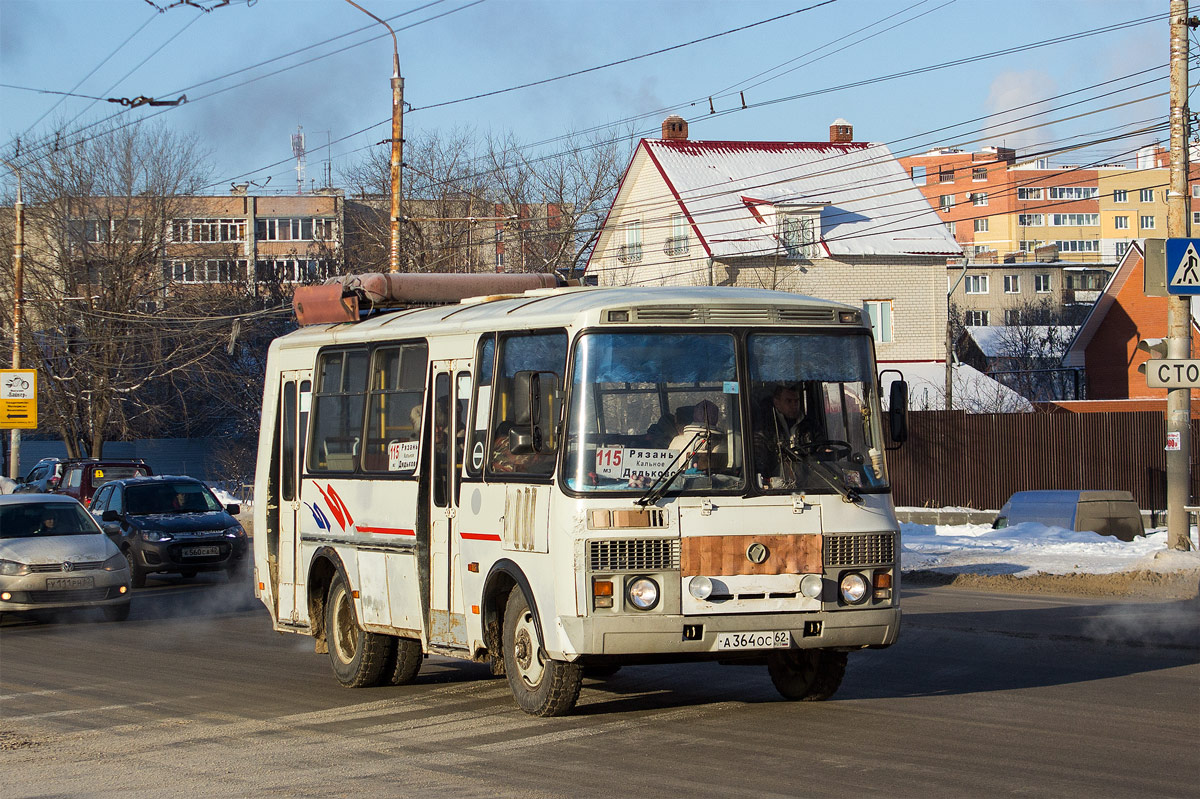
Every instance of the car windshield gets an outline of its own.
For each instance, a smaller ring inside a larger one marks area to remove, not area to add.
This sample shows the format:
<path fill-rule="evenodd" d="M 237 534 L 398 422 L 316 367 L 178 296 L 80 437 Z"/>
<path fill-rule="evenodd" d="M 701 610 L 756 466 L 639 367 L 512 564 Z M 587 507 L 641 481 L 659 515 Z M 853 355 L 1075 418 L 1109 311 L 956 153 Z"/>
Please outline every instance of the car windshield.
<path fill-rule="evenodd" d="M 751 334 L 747 338 L 750 405 L 753 410 L 752 443 L 755 478 L 760 489 L 771 491 L 857 492 L 887 489 L 887 475 L 872 352 L 869 337 L 805 333 Z"/>
<path fill-rule="evenodd" d="M 733 491 L 744 487 L 742 432 L 734 336 L 726 333 L 698 334 L 672 334 L 640 332 L 586 333 L 576 346 L 564 477 L 569 488 L 580 492 L 611 491 Z"/>
<path fill-rule="evenodd" d="M 176 482 L 158 482 L 127 486 L 125 492 L 125 508 L 128 515 L 199 513 L 222 510 L 221 506 L 206 487 L 200 483 Z"/>
<path fill-rule="evenodd" d="M 76 503 L 24 503 L 12 505 L 0 505 L 0 539 L 10 539 L 55 536 L 97 534 L 101 532 L 88 512 Z"/>

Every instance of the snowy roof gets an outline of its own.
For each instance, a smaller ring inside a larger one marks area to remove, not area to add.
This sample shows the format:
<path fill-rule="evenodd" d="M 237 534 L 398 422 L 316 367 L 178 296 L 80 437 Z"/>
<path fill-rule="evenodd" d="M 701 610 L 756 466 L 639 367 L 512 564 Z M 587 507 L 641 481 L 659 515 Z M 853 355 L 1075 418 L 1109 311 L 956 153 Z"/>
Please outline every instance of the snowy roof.
<path fill-rule="evenodd" d="M 1074 338 L 1078 326 L 1044 325 L 998 326 L 965 326 L 964 331 L 976 344 L 985 357 L 992 358 L 1035 354 L 1045 358 L 1061 359 Z"/>
<path fill-rule="evenodd" d="M 994 379 L 966 364 L 956 363 L 953 367 L 953 409 L 974 413 L 1033 412 L 1033 407 L 1029 400 Z M 914 411 L 925 410 L 943 410 L 945 405 L 945 362 L 912 362 L 892 363 L 881 361 L 879 365 L 882 372 L 882 396 L 887 399 L 895 370 L 900 370 L 909 387 L 909 409 Z"/>
<path fill-rule="evenodd" d="M 820 214 L 820 242 L 830 255 L 961 255 L 961 250 L 928 202 L 884 144 L 809 142 L 746 142 L 675 140 L 643 140 L 643 145 L 694 224 L 705 248 L 713 258 L 774 254 L 778 248 L 774 210 L 777 205 L 805 206 Z"/>

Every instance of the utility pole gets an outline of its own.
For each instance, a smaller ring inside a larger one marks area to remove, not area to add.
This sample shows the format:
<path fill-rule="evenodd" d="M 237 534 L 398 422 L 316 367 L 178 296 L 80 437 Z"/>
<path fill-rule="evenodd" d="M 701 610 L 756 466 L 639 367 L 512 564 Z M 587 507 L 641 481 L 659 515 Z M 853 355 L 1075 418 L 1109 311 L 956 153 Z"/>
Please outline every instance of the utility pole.
<path fill-rule="evenodd" d="M 12 329 L 13 333 L 12 356 L 12 366 L 13 370 L 21 368 L 21 352 L 20 348 L 23 306 L 23 267 L 24 221 L 22 182 L 21 171 L 6 160 L 0 160 L 13 171 L 17 178 L 17 192 L 14 206 L 15 220 L 13 262 L 14 275 L 13 282 L 13 302 Z M 21 435 L 21 428 L 13 428 L 10 432 L 9 477 L 15 481 L 21 477 L 19 462 Z"/>
<path fill-rule="evenodd" d="M 401 171 L 402 161 L 403 127 L 403 99 L 404 81 L 400 74 L 398 51 L 398 44 L 395 32 L 387 22 L 373 14 L 352 0 L 345 1 L 386 27 L 392 35 L 394 49 L 393 60 L 393 74 L 391 79 L 392 97 L 392 110 L 390 180 L 391 195 L 389 272 L 394 273 L 399 272 Z"/>
<path fill-rule="evenodd" d="M 1187 185 L 1188 169 L 1187 136 L 1188 112 L 1187 101 L 1189 37 L 1188 0 L 1170 0 L 1170 173 L 1168 197 L 1167 238 L 1189 238 L 1189 220 L 1187 214 Z M 1190 550 L 1190 517 L 1185 508 L 1190 498 L 1190 387 L 1168 389 L 1166 426 L 1169 437 L 1178 436 L 1178 447 L 1166 451 L 1168 549 Z M 1191 323 L 1191 298 L 1187 295 L 1169 295 L 1168 300 L 1168 324 L 1167 359 L 1187 359 L 1191 357 L 1190 327 Z"/>

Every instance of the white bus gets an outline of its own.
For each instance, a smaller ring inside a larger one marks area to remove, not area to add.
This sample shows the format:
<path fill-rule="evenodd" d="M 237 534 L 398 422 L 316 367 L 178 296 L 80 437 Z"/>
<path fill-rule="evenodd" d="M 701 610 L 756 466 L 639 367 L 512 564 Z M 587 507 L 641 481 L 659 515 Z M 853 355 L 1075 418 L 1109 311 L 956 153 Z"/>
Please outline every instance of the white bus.
<path fill-rule="evenodd" d="M 568 713 L 577 701 L 583 674 L 606 675 L 624 664 L 702 660 L 763 664 L 786 699 L 825 699 L 840 687 L 848 651 L 892 645 L 898 634 L 899 528 L 890 497 L 883 450 L 906 436 L 904 383 L 895 380 L 887 419 L 882 414 L 871 333 L 858 308 L 786 293 L 745 289 L 699 288 L 560 288 L 463 300 L 457 304 L 377 313 L 350 322 L 310 325 L 275 341 L 269 351 L 255 489 L 255 586 L 277 630 L 312 636 L 344 686 L 411 682 L 428 653 L 485 661 L 507 678 L 520 709 L 542 717 Z"/>

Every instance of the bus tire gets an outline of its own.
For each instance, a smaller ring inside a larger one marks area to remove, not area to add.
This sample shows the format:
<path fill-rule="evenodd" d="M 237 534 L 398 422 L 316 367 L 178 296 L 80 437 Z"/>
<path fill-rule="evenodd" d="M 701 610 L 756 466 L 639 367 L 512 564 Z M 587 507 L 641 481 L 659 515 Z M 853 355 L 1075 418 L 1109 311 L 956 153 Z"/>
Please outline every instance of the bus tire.
<path fill-rule="evenodd" d="M 528 601 L 519 585 L 514 587 L 506 603 L 502 633 L 502 645 L 506 676 L 517 704 L 527 714 L 542 717 L 562 716 L 570 712 L 576 704 L 582 681 L 582 669 L 579 664 L 545 658 Z"/>
<path fill-rule="evenodd" d="M 353 601 L 343 576 L 339 573 L 334 576 L 327 597 L 325 627 L 328 650 L 333 671 L 339 683 L 346 687 L 354 688 L 370 686 L 379 684 L 390 653 L 392 637 L 369 632 L 362 629 L 357 620 Z"/>
<path fill-rule="evenodd" d="M 830 698 L 838 689 L 844 676 L 847 659 L 846 653 L 829 650 L 814 649 L 810 650 L 788 650 L 771 653 L 768 657 L 768 671 L 775 687 L 784 698 L 793 701 L 821 701 Z"/>
<path fill-rule="evenodd" d="M 396 637 L 395 642 L 395 651 L 390 664 L 390 668 L 385 671 L 386 682 L 397 686 L 409 684 L 416 678 L 422 664 L 423 656 L 420 640 L 402 637 Z"/>

